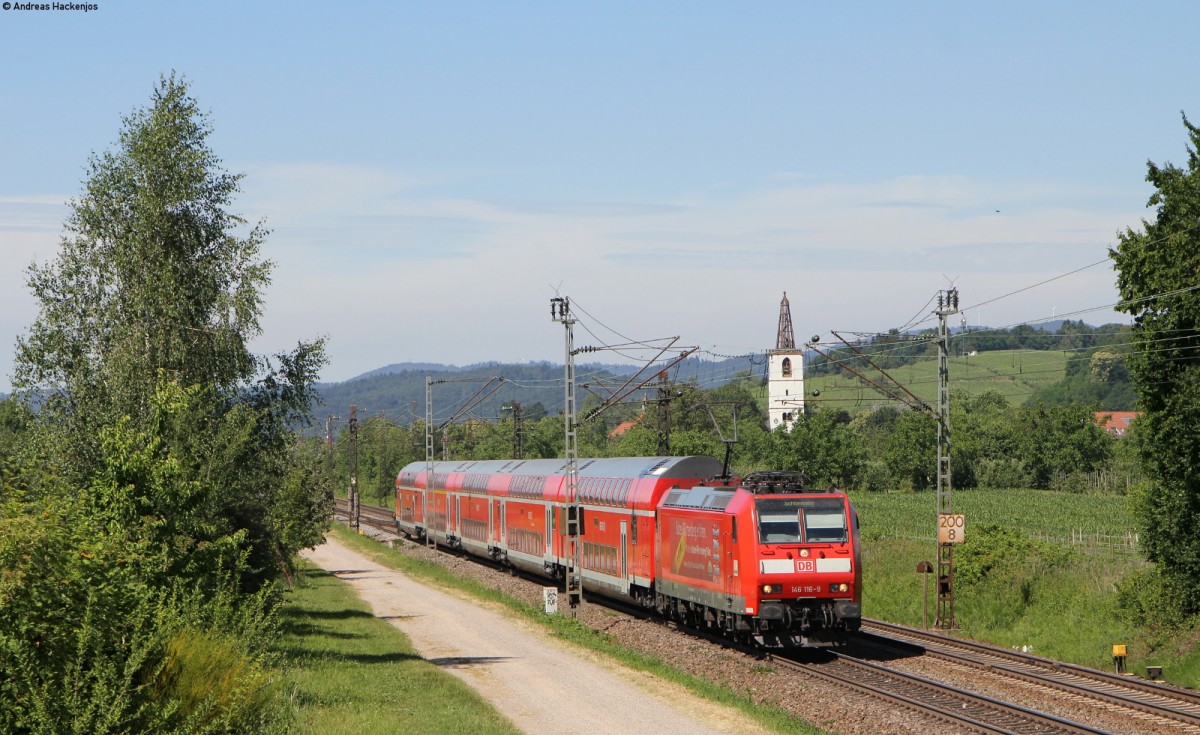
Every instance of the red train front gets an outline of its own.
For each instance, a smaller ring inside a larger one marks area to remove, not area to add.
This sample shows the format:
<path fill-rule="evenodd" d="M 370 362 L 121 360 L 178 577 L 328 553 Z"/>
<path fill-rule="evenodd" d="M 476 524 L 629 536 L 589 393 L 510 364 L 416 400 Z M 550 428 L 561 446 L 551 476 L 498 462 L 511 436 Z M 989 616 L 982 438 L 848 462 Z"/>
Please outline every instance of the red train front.
<path fill-rule="evenodd" d="M 662 613 L 691 625 L 711 628 L 767 646 L 835 645 L 844 642 L 847 633 L 858 629 L 861 618 L 861 574 L 856 514 L 844 492 L 805 489 L 803 474 L 788 472 L 759 472 L 735 482 L 672 490 L 660 503 L 657 515 L 658 528 L 657 605 Z"/>

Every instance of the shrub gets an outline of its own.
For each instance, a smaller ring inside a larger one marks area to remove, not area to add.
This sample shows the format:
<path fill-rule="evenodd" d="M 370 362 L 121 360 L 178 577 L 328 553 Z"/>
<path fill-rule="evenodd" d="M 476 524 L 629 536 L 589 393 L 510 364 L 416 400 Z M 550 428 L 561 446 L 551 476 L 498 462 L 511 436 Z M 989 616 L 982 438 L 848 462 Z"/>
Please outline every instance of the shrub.
<path fill-rule="evenodd" d="M 864 471 L 862 481 L 863 489 L 872 492 L 885 492 L 897 484 L 884 462 L 879 460 L 869 460 Z"/>
<path fill-rule="evenodd" d="M 153 700 L 171 703 L 171 725 L 185 733 L 219 733 L 262 732 L 283 721 L 284 713 L 279 702 L 280 677 L 262 657 L 247 649 L 244 643 L 233 636 L 189 627 L 177 631 L 166 644 L 162 664 L 149 682 L 148 691 Z"/>
<path fill-rule="evenodd" d="M 1049 564 L 1066 560 L 1073 553 L 1068 549 L 1052 544 L 1031 539 L 1018 530 L 994 524 L 979 524 L 973 528 L 955 555 L 955 579 L 959 584 L 970 585 L 980 583 L 991 575 L 1011 566 L 1019 565 L 1028 567 L 1032 562 L 1040 561 Z"/>
<path fill-rule="evenodd" d="M 996 459 L 982 459 L 977 461 L 976 472 L 977 486 L 984 488 L 1005 488 L 1028 487 L 1032 484 L 1029 473 L 1024 464 L 1017 458 L 998 458 Z"/>

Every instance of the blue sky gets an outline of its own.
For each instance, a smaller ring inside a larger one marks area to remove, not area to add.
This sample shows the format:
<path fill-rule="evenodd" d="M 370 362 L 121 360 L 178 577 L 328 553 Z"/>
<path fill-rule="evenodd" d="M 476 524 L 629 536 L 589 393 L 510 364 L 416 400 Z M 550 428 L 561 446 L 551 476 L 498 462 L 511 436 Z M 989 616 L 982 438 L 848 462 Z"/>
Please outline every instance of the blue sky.
<path fill-rule="evenodd" d="M 7 390 L 14 340 L 37 315 L 23 269 L 54 257 L 68 200 L 79 194 L 89 154 L 112 148 L 124 115 L 146 103 L 160 73 L 184 74 L 215 130 L 209 141 L 229 170 L 246 174 L 236 209 L 273 229 L 263 254 L 277 263 L 256 350 L 270 353 L 327 334 L 331 361 L 322 378 L 339 381 L 388 363 L 561 360 L 562 328 L 550 322 L 547 302 L 558 288 L 613 331 L 637 340 L 669 336 L 723 355 L 773 348 L 780 295 L 787 290 L 798 336 L 900 327 L 953 277 L 967 308 L 1100 260 L 1121 230 L 1146 218 L 1145 161 L 1185 161 L 1181 110 L 1200 118 L 1200 56 L 1195 53 L 1200 3 L 826 3 L 142 2 L 98 0 L 95 11 L 0 9 L 0 253 L 0 390 Z M 968 323 L 1001 326 L 1078 312 L 1093 324 L 1122 318 L 1098 307 L 1117 301 L 1112 270 L 1103 265 L 967 312 Z"/>

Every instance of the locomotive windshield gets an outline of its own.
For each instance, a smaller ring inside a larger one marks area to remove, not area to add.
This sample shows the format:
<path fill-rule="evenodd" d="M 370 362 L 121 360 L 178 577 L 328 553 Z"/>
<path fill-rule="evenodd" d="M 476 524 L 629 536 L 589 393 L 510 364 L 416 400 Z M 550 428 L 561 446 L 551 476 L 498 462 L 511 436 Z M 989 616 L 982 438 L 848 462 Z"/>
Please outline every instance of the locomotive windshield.
<path fill-rule="evenodd" d="M 758 514 L 760 543 L 818 543 L 843 542 L 847 540 L 847 522 L 844 502 L 838 498 L 795 498 L 761 497 L 755 500 Z"/>

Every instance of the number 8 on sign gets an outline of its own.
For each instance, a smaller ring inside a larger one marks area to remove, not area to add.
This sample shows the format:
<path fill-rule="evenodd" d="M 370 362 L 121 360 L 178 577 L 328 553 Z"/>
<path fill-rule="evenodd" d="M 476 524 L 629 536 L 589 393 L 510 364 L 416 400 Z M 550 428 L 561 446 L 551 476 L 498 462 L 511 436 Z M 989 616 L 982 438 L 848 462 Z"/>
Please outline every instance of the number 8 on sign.
<path fill-rule="evenodd" d="M 938 516 L 938 543 L 943 544 L 962 543 L 965 539 L 965 519 L 963 514 L 942 514 Z"/>

